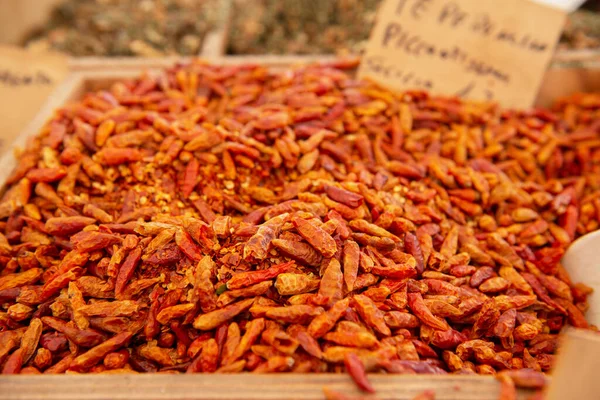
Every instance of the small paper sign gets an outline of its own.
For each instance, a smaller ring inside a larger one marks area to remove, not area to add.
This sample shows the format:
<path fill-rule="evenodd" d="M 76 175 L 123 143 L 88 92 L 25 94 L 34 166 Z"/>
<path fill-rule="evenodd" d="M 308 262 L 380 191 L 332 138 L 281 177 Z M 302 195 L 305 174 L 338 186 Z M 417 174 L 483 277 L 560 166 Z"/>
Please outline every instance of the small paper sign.
<path fill-rule="evenodd" d="M 4 153 L 16 137 L 27 125 L 39 110 L 55 87 L 65 78 L 68 72 L 68 58 L 60 54 L 44 52 L 33 52 L 10 46 L 0 46 L 0 154 Z"/>
<path fill-rule="evenodd" d="M 530 107 L 533 103 L 563 27 L 566 15 L 564 11 L 527 0 L 385 0 L 380 7 L 377 20 L 358 71 L 359 77 L 367 77 L 397 90 L 414 89 L 425 89 L 435 93 L 457 96 L 468 99 L 496 101 L 507 107 Z"/>

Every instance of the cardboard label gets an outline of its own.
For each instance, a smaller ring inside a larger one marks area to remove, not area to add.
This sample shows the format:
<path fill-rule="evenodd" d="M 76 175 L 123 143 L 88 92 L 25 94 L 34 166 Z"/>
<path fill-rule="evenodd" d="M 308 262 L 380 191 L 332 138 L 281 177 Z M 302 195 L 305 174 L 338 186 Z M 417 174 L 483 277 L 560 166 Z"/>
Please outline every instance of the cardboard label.
<path fill-rule="evenodd" d="M 425 89 L 435 93 L 458 96 L 469 99 L 496 101 L 507 107 L 530 107 L 533 103 L 563 27 L 566 15 L 564 11 L 525 0 L 384 0 L 379 10 L 378 17 L 358 72 L 359 77 L 368 77 L 396 90 Z"/>
<path fill-rule="evenodd" d="M 66 56 L 54 53 L 30 52 L 26 50 L 10 46 L 0 46 L 0 154 L 4 154 L 12 142 L 26 126 L 39 110 L 55 87 L 62 82 L 68 72 L 68 60 Z"/>

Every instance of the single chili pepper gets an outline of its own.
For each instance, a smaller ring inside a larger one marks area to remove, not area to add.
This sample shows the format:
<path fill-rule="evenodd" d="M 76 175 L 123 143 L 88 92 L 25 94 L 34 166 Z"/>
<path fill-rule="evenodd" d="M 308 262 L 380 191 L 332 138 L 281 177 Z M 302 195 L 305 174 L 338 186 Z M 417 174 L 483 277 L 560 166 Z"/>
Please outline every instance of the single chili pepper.
<path fill-rule="evenodd" d="M 348 372 L 357 385 L 360 389 L 373 394 L 375 390 L 371 383 L 368 381 L 363 363 L 357 355 L 353 353 L 347 353 L 344 359 L 344 364 Z"/>

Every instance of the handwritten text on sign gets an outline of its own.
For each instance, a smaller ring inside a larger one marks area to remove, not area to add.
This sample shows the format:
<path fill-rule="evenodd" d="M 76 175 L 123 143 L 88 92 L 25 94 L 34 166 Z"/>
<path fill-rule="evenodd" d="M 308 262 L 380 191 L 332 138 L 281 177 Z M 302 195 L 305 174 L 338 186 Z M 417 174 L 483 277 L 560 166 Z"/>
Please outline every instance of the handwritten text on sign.
<path fill-rule="evenodd" d="M 563 11 L 525 0 L 415 0 L 387 0 L 382 5 L 365 54 L 359 70 L 359 77 L 369 77 L 396 89 L 422 88 L 433 92 L 473 99 L 498 101 L 506 106 L 527 107 L 532 105 L 563 25 L 565 16 Z"/>
<path fill-rule="evenodd" d="M 30 73 L 23 73 L 0 68 L 0 85 L 4 85 L 12 87 L 24 86 L 33 85 L 51 85 L 54 83 L 51 77 L 43 71 L 37 71 Z"/>
<path fill-rule="evenodd" d="M 39 110 L 55 87 L 63 80 L 68 72 L 68 61 L 65 56 L 53 53 L 35 53 L 22 49 L 10 46 L 0 46 L 0 154 L 10 149 L 11 143 L 27 125 Z"/>

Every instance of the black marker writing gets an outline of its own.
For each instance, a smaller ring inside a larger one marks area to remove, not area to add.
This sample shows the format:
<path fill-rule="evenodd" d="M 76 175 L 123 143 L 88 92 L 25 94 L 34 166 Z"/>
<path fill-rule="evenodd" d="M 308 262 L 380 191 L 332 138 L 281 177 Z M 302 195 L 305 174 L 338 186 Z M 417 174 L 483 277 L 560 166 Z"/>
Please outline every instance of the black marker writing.
<path fill-rule="evenodd" d="M 0 85 L 10 86 L 13 87 L 20 86 L 43 85 L 49 85 L 53 83 L 53 79 L 41 71 L 38 71 L 34 73 L 17 73 L 13 71 L 6 69 L 0 69 Z"/>
<path fill-rule="evenodd" d="M 448 22 L 451 27 L 456 27 L 466 21 L 468 14 L 463 11 L 457 3 L 453 1 L 450 1 L 442 7 L 442 10 L 438 18 L 438 22 L 441 24 Z"/>
<path fill-rule="evenodd" d="M 409 13 L 413 18 L 418 20 L 422 18 L 423 14 L 427 12 L 429 7 L 432 0 L 402 0 L 398 0 L 397 6 L 395 12 L 397 16 L 401 15 L 406 4 L 409 1 L 413 3 L 409 9 Z"/>
<path fill-rule="evenodd" d="M 474 21 L 472 24 L 471 28 L 473 32 L 480 34 L 484 36 L 488 36 L 491 35 L 495 27 L 495 25 L 492 21 L 490 17 L 487 13 L 482 13 L 484 14 L 479 14 L 474 17 Z"/>
<path fill-rule="evenodd" d="M 371 56 L 373 57 L 366 57 L 362 62 L 366 67 L 369 72 L 375 73 L 385 78 L 402 80 L 403 84 L 415 88 L 431 90 L 435 87 L 432 81 L 426 78 L 420 77 L 412 71 L 408 71 L 393 63 L 387 63 L 384 57 Z"/>
<path fill-rule="evenodd" d="M 454 29 L 465 29 L 476 34 L 529 51 L 538 53 L 550 50 L 550 44 L 546 41 L 536 38 L 533 32 L 522 32 L 516 31 L 517 27 L 500 27 L 498 22 L 494 20 L 494 15 L 486 12 L 468 12 L 461 7 L 461 2 L 457 0 L 397 0 L 395 11 L 395 15 L 399 17 L 407 17 L 418 21 L 424 24 L 437 24 Z"/>
<path fill-rule="evenodd" d="M 475 93 L 479 90 L 479 85 L 474 81 L 472 81 L 457 91 L 454 95 L 459 98 L 474 97 L 479 97 Z M 482 88 L 483 96 L 482 96 L 485 100 L 490 101 L 494 99 L 494 92 L 487 88 Z"/>
<path fill-rule="evenodd" d="M 396 49 L 417 58 L 424 57 L 435 57 L 447 61 L 462 64 L 466 71 L 482 77 L 489 76 L 501 82 L 506 83 L 510 82 L 510 75 L 497 67 L 481 59 L 476 58 L 470 55 L 464 50 L 457 45 L 450 47 L 441 47 L 432 42 L 428 42 L 419 35 L 405 31 L 399 23 L 395 22 L 390 22 L 385 29 L 382 41 L 382 47 Z"/>

